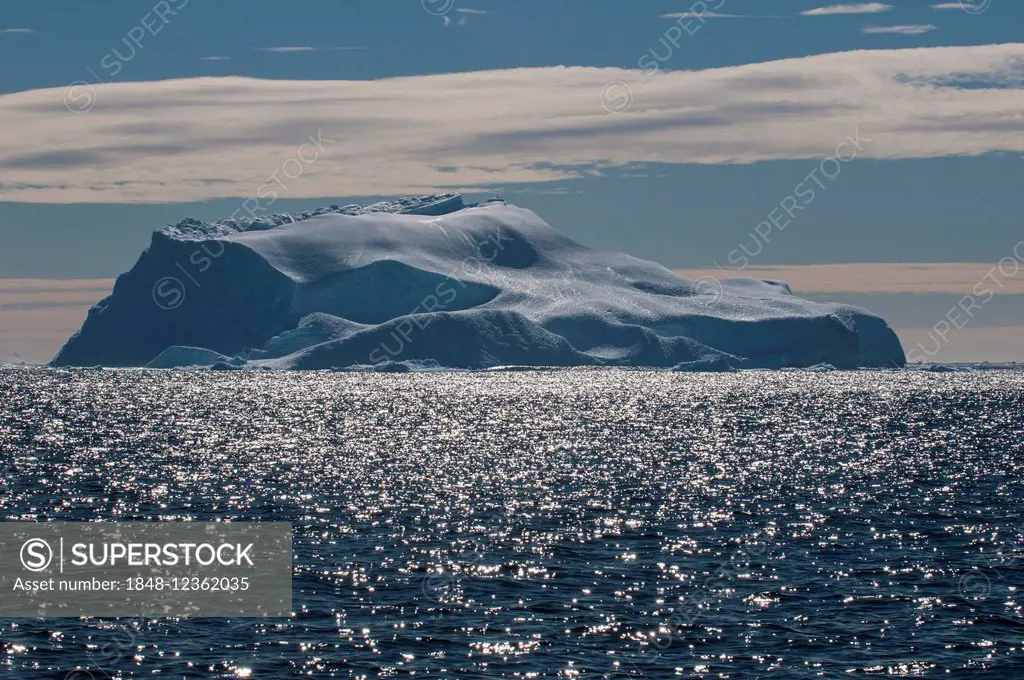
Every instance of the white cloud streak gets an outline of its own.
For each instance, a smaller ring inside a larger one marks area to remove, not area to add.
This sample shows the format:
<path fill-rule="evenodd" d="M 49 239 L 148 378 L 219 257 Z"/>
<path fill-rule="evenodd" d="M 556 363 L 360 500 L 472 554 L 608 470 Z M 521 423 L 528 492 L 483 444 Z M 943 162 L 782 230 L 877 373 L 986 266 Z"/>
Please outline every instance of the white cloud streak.
<path fill-rule="evenodd" d="M 965 6 L 960 2 L 944 2 L 942 3 L 934 4 L 930 6 L 932 9 L 939 10 L 958 10 L 963 11 Z"/>
<path fill-rule="evenodd" d="M 35 33 L 35 30 L 27 28 L 7 28 L 5 29 L 0 29 L 0 34 L 28 34 Z"/>
<path fill-rule="evenodd" d="M 745 15 L 721 13 L 710 11 L 698 12 L 689 11 L 685 12 L 679 12 L 663 14 L 660 18 L 673 19 L 727 19 L 750 18 L 778 18 L 780 17 L 761 15 Z"/>
<path fill-rule="evenodd" d="M 799 14 L 806 16 L 821 16 L 840 15 L 863 14 L 872 14 L 890 11 L 893 7 L 892 5 L 875 2 L 865 3 L 844 4 L 821 7 L 803 11 Z"/>
<path fill-rule="evenodd" d="M 310 46 L 276 46 L 274 47 L 257 48 L 258 51 L 277 53 L 319 52 L 330 51 L 354 51 L 365 50 L 365 47 L 351 46 L 339 46 L 322 48 Z"/>
<path fill-rule="evenodd" d="M 883 159 L 976 155 L 994 151 L 1024 152 L 1024 43 L 998 45 L 847 52 L 701 71 L 671 71 L 647 77 L 628 111 L 616 115 L 603 109 L 600 96 L 610 81 L 632 82 L 622 69 L 575 67 L 534 68 L 407 77 L 370 81 L 286 81 L 230 77 L 118 83 L 95 87 L 96 105 L 87 113 L 72 114 L 63 106 L 63 87 L 0 95 L 0 117 L 11 134 L 0 135 L 0 200 L 36 202 L 170 202 L 251 196 L 318 128 L 331 143 L 280 196 L 284 198 L 389 195 L 578 178 L 596 170 L 642 162 L 720 164 L 824 157 L 856 129 L 872 141 L 860 155 Z"/>
<path fill-rule="evenodd" d="M 862 32 L 868 34 L 888 34 L 911 35 L 918 35 L 937 30 L 937 26 L 930 24 L 922 25 L 904 25 L 882 26 L 868 26 L 863 28 Z"/>
<path fill-rule="evenodd" d="M 258 48 L 258 51 L 282 53 L 303 52 L 311 52 L 315 51 L 315 48 L 311 46 L 280 46 L 274 47 Z"/>

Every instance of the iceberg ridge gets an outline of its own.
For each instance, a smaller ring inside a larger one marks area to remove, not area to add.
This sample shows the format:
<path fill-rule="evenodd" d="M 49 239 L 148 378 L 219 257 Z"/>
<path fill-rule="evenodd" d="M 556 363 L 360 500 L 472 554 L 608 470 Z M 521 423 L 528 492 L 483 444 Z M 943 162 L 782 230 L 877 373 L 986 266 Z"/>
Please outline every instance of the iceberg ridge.
<path fill-rule="evenodd" d="M 906 362 L 900 342 L 884 320 L 856 307 L 801 300 L 782 281 L 685 279 L 662 266 L 626 255 L 590 250 L 557 231 L 532 212 L 498 200 L 467 206 L 458 193 L 397 199 L 368 206 L 334 206 L 292 215 L 201 222 L 189 219 L 158 230 L 134 267 L 118 278 L 112 294 L 92 308 L 80 331 L 70 338 L 52 363 L 59 366 L 133 366 L 220 365 L 290 369 L 314 369 L 405 365 L 476 369 L 504 366 L 642 366 L 688 370 L 802 367 L 829 364 L 838 368 L 901 366 Z"/>

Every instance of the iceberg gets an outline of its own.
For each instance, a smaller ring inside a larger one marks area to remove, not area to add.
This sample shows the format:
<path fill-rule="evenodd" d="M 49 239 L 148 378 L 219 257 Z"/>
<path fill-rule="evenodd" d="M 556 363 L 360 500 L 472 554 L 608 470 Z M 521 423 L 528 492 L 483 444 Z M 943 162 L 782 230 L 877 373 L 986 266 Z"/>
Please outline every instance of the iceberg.
<path fill-rule="evenodd" d="M 591 250 L 560 233 L 531 211 L 499 200 L 468 206 L 459 193 L 404 198 L 366 206 L 332 206 L 309 212 L 205 222 L 189 219 L 156 231 L 134 268 L 118 277 L 111 295 L 93 306 L 80 330 L 70 338 L 52 362 L 54 366 L 128 366 L 280 369 L 413 368 L 491 369 L 497 367 L 623 366 L 716 371 L 750 368 L 804 368 L 826 364 L 839 368 L 904 366 L 906 357 L 896 335 L 883 319 L 856 307 L 799 299 L 783 282 L 725 277 L 694 280 L 681 277 L 661 265 L 624 254 Z"/>
<path fill-rule="evenodd" d="M 155 358 L 146 364 L 145 368 L 176 368 L 199 367 L 210 367 L 222 363 L 241 365 L 245 362 L 237 358 L 233 359 L 208 349 L 191 347 L 172 346 L 163 351 Z"/>

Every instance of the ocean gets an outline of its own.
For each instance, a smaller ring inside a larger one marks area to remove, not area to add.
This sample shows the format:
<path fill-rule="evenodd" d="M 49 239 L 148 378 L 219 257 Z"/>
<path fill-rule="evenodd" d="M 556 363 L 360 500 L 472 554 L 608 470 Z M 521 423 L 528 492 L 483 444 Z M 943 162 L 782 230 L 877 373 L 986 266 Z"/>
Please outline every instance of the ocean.
<path fill-rule="evenodd" d="M 1024 484 L 1024 372 L 1004 370 L 943 373 L 911 371 L 676 373 L 629 370 L 559 370 L 413 374 L 92 370 L 0 369 L 0 513 L 5 521 L 278 521 L 294 523 L 293 616 L 285 618 L 36 619 L 0 618 L 0 675 L 19 678 L 448 678 L 826 678 L 871 675 L 957 678 L 1024 677 Z"/>

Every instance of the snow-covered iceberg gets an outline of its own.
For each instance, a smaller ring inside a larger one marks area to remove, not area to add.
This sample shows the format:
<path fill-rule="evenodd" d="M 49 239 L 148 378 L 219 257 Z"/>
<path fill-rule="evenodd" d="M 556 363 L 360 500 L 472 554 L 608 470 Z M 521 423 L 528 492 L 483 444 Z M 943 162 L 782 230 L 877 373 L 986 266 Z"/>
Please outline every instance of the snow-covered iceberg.
<path fill-rule="evenodd" d="M 477 369 L 498 366 L 651 366 L 683 370 L 802 367 L 828 364 L 840 368 L 904 365 L 904 350 L 884 320 L 855 307 L 806 301 L 794 296 L 785 283 L 737 278 L 689 280 L 659 265 L 623 254 L 593 251 L 562 235 L 529 210 L 499 201 L 466 207 L 457 193 L 397 200 L 370 206 L 334 206 L 307 213 L 204 223 L 189 219 L 157 231 L 135 266 L 118 278 L 112 294 L 91 309 L 81 330 L 71 337 L 52 363 L 61 366 L 199 366 L 317 369 L 398 364 Z"/>

